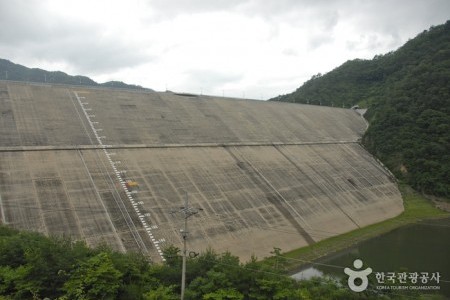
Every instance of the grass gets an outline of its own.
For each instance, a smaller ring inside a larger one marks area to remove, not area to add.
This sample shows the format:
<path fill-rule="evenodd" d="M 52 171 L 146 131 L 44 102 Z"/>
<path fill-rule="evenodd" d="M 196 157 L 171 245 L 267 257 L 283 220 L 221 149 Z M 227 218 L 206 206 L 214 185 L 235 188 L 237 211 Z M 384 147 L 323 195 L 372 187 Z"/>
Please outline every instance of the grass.
<path fill-rule="evenodd" d="M 404 205 L 404 211 L 399 216 L 343 234 L 320 241 L 312 245 L 294 250 L 289 252 L 283 253 L 281 257 L 285 258 L 283 264 L 284 268 L 288 272 L 298 269 L 303 266 L 308 265 L 309 262 L 317 259 L 345 249 L 363 241 L 388 232 L 405 225 L 416 223 L 425 219 L 433 219 L 450 217 L 450 213 L 445 212 L 435 207 L 432 202 L 416 192 L 411 188 L 404 184 L 400 184 L 399 188 L 402 194 Z M 271 264 L 275 264 L 275 257 L 265 259 L 265 263 Z"/>

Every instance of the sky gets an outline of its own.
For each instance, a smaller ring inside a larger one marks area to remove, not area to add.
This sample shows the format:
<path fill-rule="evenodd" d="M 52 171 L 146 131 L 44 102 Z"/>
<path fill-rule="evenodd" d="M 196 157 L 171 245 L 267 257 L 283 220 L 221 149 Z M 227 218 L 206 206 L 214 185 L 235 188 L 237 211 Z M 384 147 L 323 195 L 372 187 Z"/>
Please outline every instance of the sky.
<path fill-rule="evenodd" d="M 54 71 L 59 70 L 72 75 L 85 75 L 99 82 L 117 80 L 140 85 L 159 91 L 171 91 L 254 99 L 265 99 L 292 92 L 315 74 L 328 72 L 350 59 L 366 59 L 395 50 L 421 32 L 433 26 L 445 23 L 450 17 L 450 0 L 75 0 L 0 0 L 0 57 L 22 65 Z"/>

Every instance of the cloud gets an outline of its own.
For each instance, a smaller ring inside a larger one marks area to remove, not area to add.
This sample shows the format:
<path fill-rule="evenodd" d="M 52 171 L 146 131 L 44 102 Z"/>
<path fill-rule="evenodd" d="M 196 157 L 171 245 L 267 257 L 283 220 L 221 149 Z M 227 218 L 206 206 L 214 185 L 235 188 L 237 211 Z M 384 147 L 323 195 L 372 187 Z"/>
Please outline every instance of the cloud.
<path fill-rule="evenodd" d="M 109 36 L 101 36 L 86 29 L 86 30 L 76 32 L 67 37 L 63 37 L 46 41 L 44 44 L 36 43 L 27 46 L 36 58 L 49 61 L 53 60 L 70 62 L 79 72 L 86 72 L 94 75 L 117 70 L 123 68 L 128 68 L 139 65 L 144 61 L 152 60 L 151 56 L 141 52 L 137 46 L 134 51 L 130 46 Z"/>
<path fill-rule="evenodd" d="M 179 14 L 183 14 L 202 13 L 224 11 L 237 10 L 246 1 L 238 0 L 217 0 L 213 1 L 207 0 L 153 0 L 148 3 L 151 8 L 158 14 L 162 14 L 166 17 L 171 16 L 175 16 Z"/>
<path fill-rule="evenodd" d="M 214 70 L 206 69 L 195 69 L 191 70 L 187 70 L 185 73 L 187 77 L 186 81 L 194 86 L 203 87 L 207 87 L 211 90 L 217 90 L 222 88 L 232 83 L 238 82 L 243 79 L 243 74 L 224 72 Z"/>
<path fill-rule="evenodd" d="M 122 68 L 137 66 L 143 61 L 151 60 L 152 56 L 141 50 L 137 44 L 130 43 L 125 38 L 106 33 L 103 28 L 96 26 L 95 22 L 80 22 L 76 19 L 72 19 L 55 14 L 39 1 L 20 1 L 14 1 L 15 5 L 10 5 L 8 1 L 0 1 L 0 49 L 2 53 L 7 54 L 11 57 L 21 56 L 21 60 L 30 61 L 50 62 L 59 61 L 72 66 L 73 70 L 80 73 L 99 74 L 103 72 L 108 72 Z"/>
<path fill-rule="evenodd" d="M 2 43 L 6 43 L 14 45 L 19 45 L 24 41 L 37 41 L 42 40 L 42 38 L 52 33 L 48 31 L 48 26 L 41 15 L 41 10 L 36 0 L 27 2 L 19 0 L 15 2 L 12 6 L 9 1 L 0 1 L 0 36 Z"/>
<path fill-rule="evenodd" d="M 298 56 L 298 51 L 294 50 L 296 49 L 290 48 L 286 48 L 282 50 L 282 53 L 287 56 Z"/>
<path fill-rule="evenodd" d="M 329 34 L 317 34 L 308 38 L 308 44 L 311 50 L 312 49 L 313 50 L 318 48 L 321 46 L 331 43 L 333 40 L 332 36 Z"/>
<path fill-rule="evenodd" d="M 327 72 L 349 59 L 368 58 L 394 50 L 423 30 L 446 21 L 450 10 L 450 0 L 379 0 L 375 1 L 353 0 L 154 0 L 64 0 L 0 0 L 0 56 L 31 67 L 49 67 L 70 73 L 87 75 L 98 81 L 115 79 L 163 90 L 167 86 L 199 93 L 199 88 L 216 93 L 225 90 L 246 91 L 246 97 L 260 98 L 261 94 L 271 97 L 294 89 L 314 74 Z"/>

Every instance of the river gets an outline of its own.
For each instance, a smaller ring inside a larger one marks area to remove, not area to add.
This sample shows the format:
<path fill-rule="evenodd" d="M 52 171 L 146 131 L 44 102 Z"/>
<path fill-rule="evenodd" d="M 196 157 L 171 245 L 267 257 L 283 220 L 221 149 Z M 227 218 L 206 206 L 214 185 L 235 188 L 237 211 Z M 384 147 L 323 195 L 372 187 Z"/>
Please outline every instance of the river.
<path fill-rule="evenodd" d="M 396 285 L 402 285 L 399 273 L 406 273 L 407 277 L 406 282 L 413 286 L 438 286 L 441 293 L 450 298 L 450 219 L 442 219 L 438 220 L 429 220 L 399 228 L 390 232 L 363 242 L 358 245 L 317 261 L 311 266 L 292 276 L 298 279 L 307 279 L 313 276 L 329 276 L 337 278 L 348 277 L 344 272 L 344 267 L 355 269 L 353 263 L 356 258 L 362 260 L 364 265 L 360 270 L 370 267 L 374 271 L 370 275 L 376 284 L 381 286 L 385 283 L 380 283 L 381 277 L 395 273 L 395 278 L 390 277 L 389 281 L 386 276 L 384 281 Z M 410 274 L 416 272 L 420 275 L 417 283 L 411 282 Z M 440 276 L 439 283 L 431 277 Z M 378 272 L 379 279 L 375 278 Z M 427 283 L 422 283 L 422 279 Z"/>

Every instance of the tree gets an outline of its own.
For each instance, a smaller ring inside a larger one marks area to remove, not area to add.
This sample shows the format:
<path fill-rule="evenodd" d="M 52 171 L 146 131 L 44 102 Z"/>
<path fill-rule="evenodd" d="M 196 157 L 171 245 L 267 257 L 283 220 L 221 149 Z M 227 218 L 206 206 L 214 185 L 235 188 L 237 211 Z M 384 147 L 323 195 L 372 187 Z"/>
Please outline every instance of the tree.
<path fill-rule="evenodd" d="M 74 272 L 71 276 L 69 280 L 65 283 L 63 288 L 66 292 L 65 299 L 93 300 L 98 299 L 115 299 L 115 297 L 119 288 L 122 275 L 114 266 L 109 254 L 105 252 L 102 252 L 89 259 L 86 263 L 82 263 Z"/>
<path fill-rule="evenodd" d="M 220 289 L 214 292 L 204 295 L 203 298 L 205 300 L 240 300 L 244 299 L 244 295 L 243 295 L 235 289 L 231 288 L 226 288 L 228 289 Z"/>
<path fill-rule="evenodd" d="M 162 285 L 157 288 L 148 292 L 144 294 L 144 300 L 175 300 L 179 299 L 179 295 L 178 295 L 174 292 L 175 286 L 164 286 Z"/>

